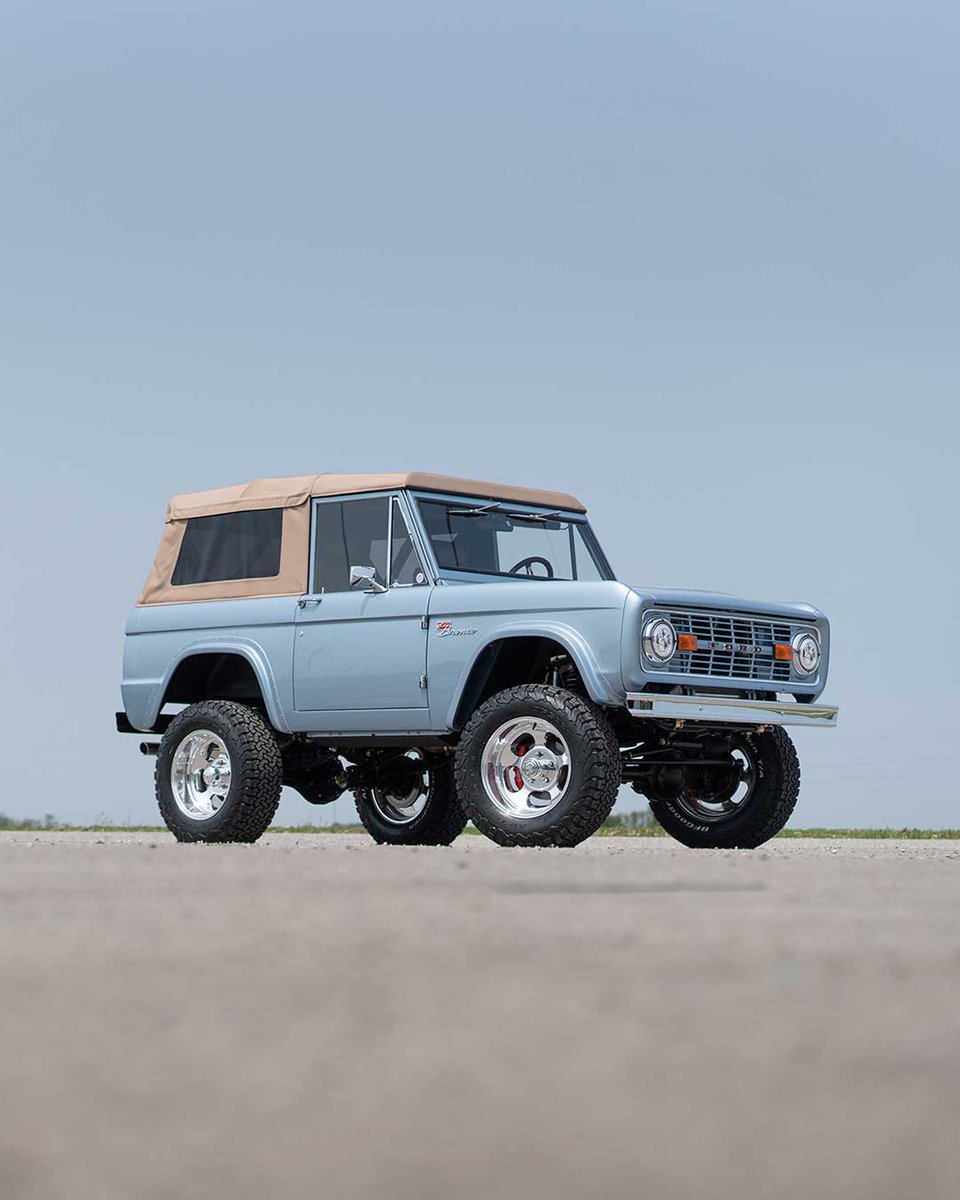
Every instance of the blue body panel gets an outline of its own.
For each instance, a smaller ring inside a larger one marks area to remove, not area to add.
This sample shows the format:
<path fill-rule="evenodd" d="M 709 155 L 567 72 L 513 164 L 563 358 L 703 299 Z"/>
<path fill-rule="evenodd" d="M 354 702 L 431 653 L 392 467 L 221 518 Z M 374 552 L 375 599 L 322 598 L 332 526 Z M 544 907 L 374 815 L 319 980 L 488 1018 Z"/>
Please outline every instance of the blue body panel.
<path fill-rule="evenodd" d="M 564 648 L 578 668 L 590 697 L 600 705 L 624 707 L 627 693 L 641 691 L 649 684 L 744 689 L 744 680 L 703 679 L 645 666 L 641 650 L 643 621 L 653 609 L 709 610 L 777 618 L 819 630 L 824 653 L 819 677 L 780 688 L 802 697 L 817 698 L 825 685 L 829 652 L 829 625 L 824 615 L 809 605 L 756 602 L 718 593 L 630 587 L 613 579 L 599 582 L 481 577 L 437 569 L 413 503 L 406 494 L 401 502 L 431 584 L 378 592 L 351 592 L 150 605 L 133 609 L 126 627 L 122 690 L 124 708 L 131 725 L 146 732 L 154 727 L 172 674 L 184 659 L 197 653 L 235 653 L 247 659 L 257 676 L 271 723 L 283 733 L 344 734 L 445 734 L 456 728 L 457 710 L 472 670 L 485 649 L 504 638 L 537 636 L 550 638 Z"/>
<path fill-rule="evenodd" d="M 127 622 L 123 668 L 122 697 L 126 713 L 133 727 L 146 730 L 154 726 L 167 686 L 178 664 L 189 655 L 208 652 L 236 652 L 248 660 L 257 674 L 270 720 L 276 728 L 288 733 L 293 709 L 292 660 L 297 597 L 286 596 L 140 607 L 134 609 Z"/>
<path fill-rule="evenodd" d="M 430 724 L 426 688 L 420 684 L 427 671 L 427 633 L 422 624 L 432 587 L 407 587 L 379 593 L 359 592 L 313 595 L 304 599 L 304 606 L 297 611 L 293 666 L 294 713 L 289 714 L 290 727 L 298 731 L 351 732 L 428 729 Z"/>
<path fill-rule="evenodd" d="M 435 729 L 451 729 L 464 686 L 481 652 L 493 642 L 513 636 L 545 636 L 564 646 L 578 667 L 591 698 L 601 704 L 623 704 L 625 693 L 621 671 L 620 638 L 624 606 L 629 590 L 619 582 L 518 581 L 454 584 L 434 588 L 431 596 L 428 659 L 431 724 Z M 450 631 L 437 626 L 450 622 Z"/>

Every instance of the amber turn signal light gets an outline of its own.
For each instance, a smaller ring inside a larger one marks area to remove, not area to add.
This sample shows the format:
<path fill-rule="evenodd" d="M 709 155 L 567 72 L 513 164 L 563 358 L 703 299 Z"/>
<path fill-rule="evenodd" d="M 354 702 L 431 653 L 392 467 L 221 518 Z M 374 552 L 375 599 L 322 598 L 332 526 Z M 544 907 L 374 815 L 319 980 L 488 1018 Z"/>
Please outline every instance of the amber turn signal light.
<path fill-rule="evenodd" d="M 696 635 L 686 634 L 680 634 L 678 637 L 678 651 L 683 652 L 692 652 L 697 650 L 698 646 L 698 640 Z"/>
<path fill-rule="evenodd" d="M 792 661 L 794 653 L 792 646 L 788 644 L 775 644 L 775 659 L 779 661 Z"/>

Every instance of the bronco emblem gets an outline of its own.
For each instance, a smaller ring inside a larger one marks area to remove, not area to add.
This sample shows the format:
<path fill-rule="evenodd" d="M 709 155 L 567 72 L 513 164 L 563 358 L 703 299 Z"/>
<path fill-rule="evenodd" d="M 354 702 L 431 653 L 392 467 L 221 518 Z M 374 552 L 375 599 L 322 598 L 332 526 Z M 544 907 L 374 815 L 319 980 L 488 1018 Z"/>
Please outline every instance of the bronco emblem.
<path fill-rule="evenodd" d="M 478 631 L 474 628 L 454 628 L 451 621 L 438 621 L 436 626 L 438 637 L 463 636 L 475 635 Z"/>

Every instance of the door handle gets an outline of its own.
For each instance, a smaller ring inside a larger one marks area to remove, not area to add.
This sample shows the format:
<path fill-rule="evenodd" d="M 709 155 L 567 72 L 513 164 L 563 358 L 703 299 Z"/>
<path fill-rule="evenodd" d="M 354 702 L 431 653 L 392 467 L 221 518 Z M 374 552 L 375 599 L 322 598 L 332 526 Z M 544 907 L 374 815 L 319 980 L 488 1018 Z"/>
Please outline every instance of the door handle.
<path fill-rule="evenodd" d="M 298 601 L 298 606 L 300 609 L 304 609 L 308 607 L 314 607 L 320 604 L 320 598 L 300 598 Z"/>

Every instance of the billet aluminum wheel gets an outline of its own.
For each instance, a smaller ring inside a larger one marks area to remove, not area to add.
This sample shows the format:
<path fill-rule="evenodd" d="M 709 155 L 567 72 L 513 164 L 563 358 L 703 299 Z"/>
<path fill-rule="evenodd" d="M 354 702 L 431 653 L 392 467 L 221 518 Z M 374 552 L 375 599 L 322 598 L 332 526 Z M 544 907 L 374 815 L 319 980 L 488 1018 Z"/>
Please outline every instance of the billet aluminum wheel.
<path fill-rule="evenodd" d="M 398 777 L 398 782 L 387 787 L 375 787 L 370 790 L 370 799 L 373 806 L 384 821 L 397 826 L 411 824 L 423 811 L 427 802 L 429 790 L 429 773 L 420 754 L 411 750 L 404 757 L 409 765 L 409 773 L 405 767 Z"/>
<path fill-rule="evenodd" d="M 675 802 L 687 813 L 698 820 L 706 822 L 726 820 L 740 812 L 753 795 L 756 781 L 756 767 L 750 754 L 740 746 L 732 749 L 732 757 L 739 774 L 732 785 L 715 794 L 698 792 L 692 787 L 682 788 Z"/>
<path fill-rule="evenodd" d="M 567 743 L 556 727 L 545 719 L 531 716 L 512 719 L 502 724 L 487 741 L 481 761 L 482 780 L 487 795 L 497 808 L 507 816 L 516 819 L 533 819 L 544 815 L 554 809 L 566 793 L 571 774 L 571 757 Z"/>
<path fill-rule="evenodd" d="M 227 797 L 231 781 L 231 762 L 229 753 L 221 737 L 210 730 L 202 729 L 189 732 L 179 744 L 172 758 L 170 773 L 172 793 L 178 809 L 187 817 L 195 821 L 209 820 L 217 814 Z"/>

